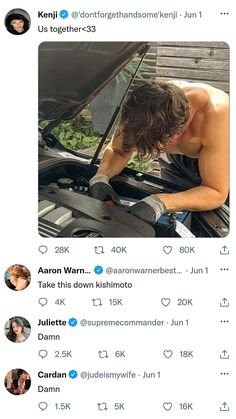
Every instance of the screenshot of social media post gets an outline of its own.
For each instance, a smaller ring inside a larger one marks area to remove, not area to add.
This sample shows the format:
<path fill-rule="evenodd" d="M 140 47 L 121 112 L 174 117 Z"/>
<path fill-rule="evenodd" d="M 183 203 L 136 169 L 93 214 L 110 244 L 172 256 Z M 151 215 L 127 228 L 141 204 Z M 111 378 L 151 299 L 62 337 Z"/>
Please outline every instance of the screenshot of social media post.
<path fill-rule="evenodd" d="M 10 1 L 0 12 L 3 51 L 2 70 L 2 151 L 1 156 L 2 192 L 0 316 L 1 338 L 0 392 L 1 416 L 32 418 L 111 419 L 155 418 L 202 419 L 235 418 L 236 412 L 234 389 L 235 367 L 235 347 L 234 222 L 235 88 L 234 12 L 231 4 L 177 3 L 172 0 L 156 5 L 151 2 L 116 5 L 103 0 L 97 5 L 93 0 L 86 3 L 42 1 L 38 6 L 23 0 L 18 5 Z"/>

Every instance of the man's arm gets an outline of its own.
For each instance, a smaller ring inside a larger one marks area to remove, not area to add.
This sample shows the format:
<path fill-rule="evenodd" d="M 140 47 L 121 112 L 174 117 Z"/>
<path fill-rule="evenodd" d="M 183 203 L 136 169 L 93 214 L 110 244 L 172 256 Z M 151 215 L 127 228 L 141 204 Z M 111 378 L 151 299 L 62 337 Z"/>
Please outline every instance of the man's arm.
<path fill-rule="evenodd" d="M 117 204 L 119 203 L 119 198 L 118 196 L 109 183 L 109 179 L 120 172 L 126 165 L 132 155 L 132 151 L 128 152 L 128 153 L 123 150 L 122 139 L 121 135 L 117 129 L 111 142 L 105 151 L 96 175 L 88 181 L 90 185 L 89 192 L 89 196 L 104 202 L 111 201 Z"/>
<path fill-rule="evenodd" d="M 228 110 L 224 109 L 217 112 L 214 109 L 205 116 L 206 125 L 202 131 L 202 147 L 199 159 L 199 167 L 202 184 L 186 191 L 172 194 L 157 194 L 148 196 L 131 207 L 129 212 L 153 225 L 165 212 L 182 210 L 201 211 L 206 211 L 220 207 L 226 200 L 228 193 L 229 159 L 229 144 L 228 121 Z"/>
<path fill-rule="evenodd" d="M 229 138 L 228 109 L 220 109 L 222 110 L 210 112 L 204 130 L 204 134 L 202 144 L 202 149 L 199 158 L 199 169 L 202 182 L 200 186 L 192 188 L 186 191 L 172 194 L 163 194 L 157 195 L 161 200 L 169 211 L 187 210 L 198 211 L 202 211 L 214 209 L 220 207 L 226 200 L 228 193 L 229 161 Z"/>
<path fill-rule="evenodd" d="M 122 138 L 120 134 L 116 131 L 112 140 L 105 150 L 96 175 L 106 175 L 109 179 L 116 175 L 120 173 L 124 167 L 125 167 L 132 156 L 133 151 L 127 152 L 124 151 L 122 145 Z"/>

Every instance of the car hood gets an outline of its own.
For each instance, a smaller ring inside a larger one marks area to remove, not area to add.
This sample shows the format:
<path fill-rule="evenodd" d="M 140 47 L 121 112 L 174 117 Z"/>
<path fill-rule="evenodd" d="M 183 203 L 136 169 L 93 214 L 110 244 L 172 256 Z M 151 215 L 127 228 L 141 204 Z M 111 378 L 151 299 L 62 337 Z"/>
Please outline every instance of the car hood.
<path fill-rule="evenodd" d="M 90 102 L 97 93 L 117 75 L 138 52 L 141 54 L 148 48 L 148 44 L 141 42 L 94 42 L 90 43 L 84 42 L 44 42 L 39 47 L 39 120 L 55 121 L 58 123 L 62 120 L 72 119 Z"/>

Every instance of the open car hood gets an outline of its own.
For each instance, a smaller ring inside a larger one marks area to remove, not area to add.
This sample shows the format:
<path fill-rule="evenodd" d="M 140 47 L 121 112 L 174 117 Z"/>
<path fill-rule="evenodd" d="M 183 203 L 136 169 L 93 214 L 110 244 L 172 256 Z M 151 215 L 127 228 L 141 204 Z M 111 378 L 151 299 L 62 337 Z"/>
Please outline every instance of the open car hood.
<path fill-rule="evenodd" d="M 62 120 L 66 120 L 74 118 L 93 98 L 96 94 L 118 74 L 137 53 L 141 54 L 148 49 L 148 44 L 141 42 L 93 42 L 89 43 L 83 42 L 46 42 L 39 45 L 39 120 L 55 121 L 58 123 Z"/>

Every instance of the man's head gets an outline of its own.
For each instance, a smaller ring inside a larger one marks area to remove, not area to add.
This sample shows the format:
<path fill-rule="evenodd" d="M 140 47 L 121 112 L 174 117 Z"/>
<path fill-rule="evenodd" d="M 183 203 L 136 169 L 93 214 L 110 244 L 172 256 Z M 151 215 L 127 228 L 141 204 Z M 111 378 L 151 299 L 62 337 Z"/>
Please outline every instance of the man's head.
<path fill-rule="evenodd" d="M 19 35 L 24 33 L 28 31 L 29 27 L 29 22 L 27 18 L 22 14 L 18 13 L 12 13 L 7 16 L 5 20 L 5 24 L 9 32 L 10 32 L 13 34 Z"/>
<path fill-rule="evenodd" d="M 8 272 L 10 277 L 10 281 L 13 286 L 14 286 L 16 290 L 22 290 L 26 288 L 29 285 L 30 281 L 30 273 L 28 269 L 23 265 L 13 265 L 8 268 Z"/>
<path fill-rule="evenodd" d="M 123 136 L 123 144 L 124 150 L 129 151 L 135 148 L 141 157 L 157 155 L 174 136 L 180 134 L 183 130 L 190 116 L 189 105 L 183 90 L 171 83 L 159 82 L 141 82 L 129 95 L 127 100 L 123 106 L 121 116 L 120 126 Z"/>
<path fill-rule="evenodd" d="M 24 20 L 22 19 L 13 18 L 10 22 L 10 23 L 14 30 L 20 33 L 22 33 L 24 30 Z"/>

